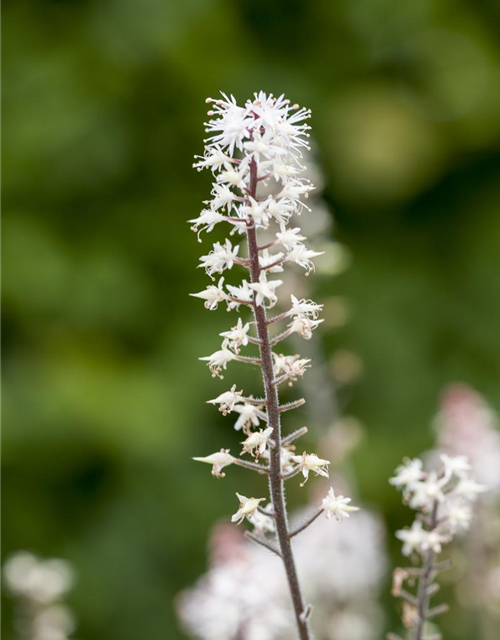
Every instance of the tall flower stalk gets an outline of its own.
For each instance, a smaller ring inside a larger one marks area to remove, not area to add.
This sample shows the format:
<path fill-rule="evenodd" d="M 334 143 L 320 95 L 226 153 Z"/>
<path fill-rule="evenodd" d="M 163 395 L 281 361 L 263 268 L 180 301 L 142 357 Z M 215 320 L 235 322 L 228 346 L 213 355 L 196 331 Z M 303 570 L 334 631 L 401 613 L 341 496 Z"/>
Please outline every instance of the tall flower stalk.
<path fill-rule="evenodd" d="M 251 309 L 254 319 L 244 323 L 240 317 L 235 326 L 220 335 L 224 338 L 220 350 L 205 358 L 213 375 L 220 377 L 230 361 L 237 361 L 259 367 L 262 373 L 264 392 L 262 397 L 246 396 L 235 386 L 210 402 L 217 405 L 224 414 L 235 412 L 239 414 L 234 428 L 243 430 L 246 437 L 240 457 L 233 457 L 227 449 L 194 460 L 211 464 L 213 476 L 224 477 L 223 468 L 235 464 L 267 475 L 269 482 L 269 503 L 264 507 L 265 498 L 248 498 L 237 493 L 240 507 L 231 520 L 239 524 L 246 520 L 255 528 L 246 535 L 282 558 L 288 581 L 300 640 L 310 640 L 309 618 L 312 607 L 304 602 L 294 558 L 291 540 L 323 513 L 340 521 L 356 508 L 349 505 L 350 499 L 335 495 L 332 487 L 320 506 L 305 522 L 294 530 L 289 527 L 285 498 L 284 482 L 302 473 L 304 485 L 311 472 L 327 477 L 329 462 L 312 453 L 295 454 L 294 441 L 307 432 L 306 427 L 287 435 L 282 435 L 281 414 L 303 405 L 304 398 L 282 405 L 279 398 L 279 386 L 286 383 L 291 386 L 310 366 L 309 360 L 276 352 L 273 348 L 294 333 L 308 340 L 321 321 L 317 319 L 323 305 L 291 296 L 291 309 L 270 317 L 268 311 L 279 301 L 275 290 L 284 282 L 269 279 L 270 274 L 283 272 L 285 263 L 295 263 L 309 274 L 314 268 L 312 260 L 318 253 L 307 248 L 299 227 L 288 227 L 292 217 L 308 210 L 304 200 L 313 188 L 311 182 L 299 176 L 304 170 L 301 151 L 307 148 L 309 110 L 293 105 L 282 96 L 278 98 L 260 92 L 240 107 L 232 97 L 206 101 L 211 105 L 206 129 L 209 134 L 203 156 L 193 165 L 200 170 L 210 168 L 215 178 L 210 198 L 199 217 L 190 221 L 195 232 L 210 231 L 221 222 L 231 225 L 231 234 L 246 235 L 246 257 L 241 256 L 239 246 L 226 239 L 224 243 L 214 242 L 213 250 L 201 258 L 201 265 L 214 282 L 216 273 L 220 279 L 204 291 L 193 295 L 205 300 L 205 307 L 213 311 L 221 303 L 226 303 L 229 310 Z M 249 277 L 236 286 L 224 283 L 223 273 L 235 265 L 248 269 Z M 241 348 L 254 344 L 258 349 L 258 356 L 241 355 Z M 275 329 L 283 323 L 288 323 L 280 332 Z"/>

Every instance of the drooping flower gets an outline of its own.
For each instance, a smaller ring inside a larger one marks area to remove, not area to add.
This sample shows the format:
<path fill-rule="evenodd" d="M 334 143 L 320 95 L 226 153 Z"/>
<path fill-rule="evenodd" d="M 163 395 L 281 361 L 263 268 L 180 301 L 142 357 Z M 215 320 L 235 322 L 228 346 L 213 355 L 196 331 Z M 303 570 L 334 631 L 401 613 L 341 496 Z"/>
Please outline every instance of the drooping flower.
<path fill-rule="evenodd" d="M 248 453 L 253 456 L 256 457 L 263 454 L 266 448 L 269 439 L 273 431 L 273 427 L 269 427 L 266 429 L 253 432 L 242 442 L 243 448 L 241 455 Z"/>
<path fill-rule="evenodd" d="M 293 462 L 297 463 L 301 472 L 305 479 L 301 486 L 304 486 L 308 479 L 310 470 L 316 474 L 325 477 L 329 477 L 328 469 L 329 461 L 318 457 L 317 454 L 313 453 L 309 454 L 305 452 L 300 456 L 296 455 L 292 457 Z"/>
<path fill-rule="evenodd" d="M 205 300 L 204 307 L 210 310 L 214 310 L 217 309 L 219 303 L 224 301 L 227 299 L 227 295 L 225 292 L 223 287 L 224 277 L 221 277 L 217 285 L 211 285 L 207 286 L 206 290 L 195 294 L 189 294 L 193 297 L 196 297 Z"/>
<path fill-rule="evenodd" d="M 233 385 L 230 390 L 221 394 L 214 399 L 206 401 L 207 403 L 214 404 L 219 404 L 219 409 L 224 416 L 231 412 L 234 408 L 235 404 L 241 400 L 242 395 L 243 391 L 236 391 L 236 385 Z"/>
<path fill-rule="evenodd" d="M 253 516 L 259 506 L 261 502 L 265 501 L 265 498 L 248 498 L 236 492 L 236 494 L 240 502 L 238 511 L 231 517 L 231 522 L 236 522 L 238 526 L 240 524 L 245 520 L 243 519 Z"/>
<path fill-rule="evenodd" d="M 222 473 L 222 469 L 227 466 L 228 466 L 234 462 L 235 458 L 229 454 L 229 449 L 222 449 L 218 452 L 216 452 L 205 457 L 194 457 L 193 460 L 205 463 L 212 465 L 212 474 L 217 478 L 221 478 L 225 477 L 225 473 Z"/>

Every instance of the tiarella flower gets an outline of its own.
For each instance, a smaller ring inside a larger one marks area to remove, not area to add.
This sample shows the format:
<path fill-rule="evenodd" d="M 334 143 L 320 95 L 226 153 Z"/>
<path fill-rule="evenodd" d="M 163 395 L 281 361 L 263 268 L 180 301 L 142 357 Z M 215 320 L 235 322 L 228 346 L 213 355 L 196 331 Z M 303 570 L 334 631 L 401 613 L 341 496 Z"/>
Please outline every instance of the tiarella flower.
<path fill-rule="evenodd" d="M 305 479 L 303 483 L 299 486 L 304 486 L 308 479 L 310 471 L 313 471 L 316 475 L 320 475 L 324 477 L 329 477 L 328 469 L 329 461 L 320 458 L 314 453 L 309 454 L 305 452 L 300 456 L 296 455 L 292 457 L 293 462 L 298 463 L 299 468 Z"/>
<path fill-rule="evenodd" d="M 224 392 L 214 399 L 207 401 L 208 403 L 213 404 L 219 404 L 219 409 L 224 416 L 231 412 L 234 408 L 235 404 L 241 400 L 242 395 L 243 391 L 236 391 L 236 385 L 233 385 L 230 391 Z"/>
<path fill-rule="evenodd" d="M 277 197 L 280 198 L 284 198 L 290 200 L 298 205 L 297 213 L 300 214 L 300 210 L 304 208 L 308 210 L 310 208 L 306 206 L 301 199 L 302 195 L 307 198 L 309 193 L 314 187 L 304 180 L 290 178 L 285 184 L 283 188 Z"/>
<path fill-rule="evenodd" d="M 205 300 L 204 307 L 210 310 L 214 310 L 217 309 L 219 303 L 227 299 L 227 295 L 224 291 L 223 287 L 224 277 L 222 277 L 219 281 L 217 285 L 209 285 L 206 290 L 195 294 L 190 294 L 191 296 L 199 298 Z"/>
<path fill-rule="evenodd" d="M 288 229 L 283 223 L 280 226 L 281 231 L 276 234 L 277 241 L 288 251 L 292 251 L 295 247 L 299 246 L 303 246 L 301 241 L 305 240 L 306 238 L 300 234 L 300 228 Z"/>
<path fill-rule="evenodd" d="M 222 184 L 226 184 L 229 186 L 237 187 L 241 190 L 245 190 L 245 181 L 244 179 L 246 174 L 245 170 L 237 170 L 231 167 L 231 169 L 222 171 L 216 178 L 218 183 Z"/>
<path fill-rule="evenodd" d="M 192 224 L 191 230 L 196 232 L 198 236 L 198 240 L 201 242 L 199 234 L 203 231 L 210 232 L 214 229 L 215 225 L 225 220 L 225 216 L 212 209 L 206 209 L 201 212 L 199 217 L 188 221 Z"/>
<path fill-rule="evenodd" d="M 440 458 L 444 465 L 445 475 L 451 478 L 454 475 L 460 478 L 464 478 L 468 476 L 472 468 L 468 461 L 468 458 L 465 456 L 449 456 L 446 454 L 441 454 Z"/>
<path fill-rule="evenodd" d="M 262 407 L 249 403 L 240 404 L 234 405 L 233 410 L 240 414 L 234 426 L 237 431 L 242 429 L 245 431 L 252 426 L 259 426 L 261 420 L 265 420 L 266 416 L 262 411 Z"/>
<path fill-rule="evenodd" d="M 267 228 L 269 224 L 269 215 L 267 211 L 267 201 L 258 201 L 250 197 L 249 198 L 249 204 L 243 205 L 239 208 L 239 214 L 241 218 L 245 218 L 251 215 L 258 227 Z"/>
<path fill-rule="evenodd" d="M 228 340 L 228 347 L 232 349 L 235 353 L 239 353 L 241 346 L 246 346 L 249 342 L 249 338 L 248 334 L 250 327 L 250 323 L 243 324 L 241 318 L 239 318 L 236 326 L 229 331 L 223 332 L 220 335 Z"/>
<path fill-rule="evenodd" d="M 235 309 L 238 310 L 241 304 L 250 303 L 253 299 L 254 294 L 247 281 L 243 280 L 240 286 L 233 286 L 228 284 L 227 289 L 231 295 L 235 300 L 229 300 L 227 304 L 229 310 Z"/>
<path fill-rule="evenodd" d="M 396 531 L 395 536 L 403 542 L 402 554 L 406 556 L 410 555 L 415 551 L 420 552 L 425 533 L 422 524 L 420 520 L 415 520 L 409 530 L 408 528 Z"/>
<path fill-rule="evenodd" d="M 443 487 L 447 484 L 448 480 L 446 476 L 438 477 L 437 472 L 431 471 L 424 480 L 416 482 L 411 486 L 412 495 L 409 499 L 409 504 L 411 508 L 416 509 L 420 508 L 426 511 L 431 511 L 435 501 L 442 502 L 446 499 L 443 492 Z"/>
<path fill-rule="evenodd" d="M 317 326 L 324 320 L 313 320 L 305 316 L 297 315 L 289 326 L 291 331 L 295 333 L 308 340 L 312 337 L 313 330 L 317 328 Z"/>
<path fill-rule="evenodd" d="M 259 158 L 271 158 L 277 155 L 286 153 L 284 149 L 274 144 L 274 137 L 271 130 L 267 130 L 263 135 L 258 131 L 254 131 L 253 138 L 245 142 L 243 146 L 246 151 L 251 153 Z"/>
<path fill-rule="evenodd" d="M 219 117 L 206 123 L 207 132 L 214 133 L 206 142 L 211 146 L 226 148 L 227 152 L 232 156 L 236 147 L 241 150 L 243 147 L 243 141 L 248 135 L 249 128 L 253 125 L 253 118 L 248 109 L 238 106 L 233 96 L 229 98 L 224 94 L 222 94 L 223 98 L 217 100 L 207 99 L 207 103 L 213 104 L 213 108 L 209 113 L 210 116 L 217 116 Z"/>
<path fill-rule="evenodd" d="M 284 259 L 284 254 L 280 252 L 276 254 L 270 254 L 268 250 L 266 249 L 259 258 L 259 263 L 260 267 L 266 269 L 268 273 L 276 273 L 283 272 L 283 267 L 280 263 L 270 268 L 269 267 L 275 263 L 279 262 L 283 257 Z"/>
<path fill-rule="evenodd" d="M 267 281 L 266 271 L 262 271 L 260 274 L 258 283 L 250 283 L 249 286 L 252 290 L 256 292 L 256 297 L 255 302 L 257 306 L 261 306 L 266 298 L 268 301 L 268 306 L 271 307 L 275 305 L 277 301 L 277 296 L 275 293 L 275 289 L 283 283 L 281 280 Z"/>
<path fill-rule="evenodd" d="M 234 462 L 234 457 L 229 454 L 229 449 L 221 449 L 220 451 L 205 457 L 194 457 L 193 460 L 205 463 L 212 465 L 212 474 L 217 478 L 221 478 L 225 477 L 225 473 L 222 473 L 222 469 L 227 466 L 228 466 Z"/>
<path fill-rule="evenodd" d="M 297 245 L 288 255 L 288 259 L 294 262 L 306 270 L 306 276 L 315 269 L 313 261 L 312 263 L 312 258 L 322 255 L 325 252 L 318 252 L 311 250 L 307 249 L 304 245 Z"/>
<path fill-rule="evenodd" d="M 282 354 L 273 354 L 274 366 L 274 373 L 277 378 L 285 375 L 290 384 L 296 381 L 298 377 L 302 377 L 309 366 L 310 368 L 310 359 L 301 359 L 298 354 L 291 356 L 285 356 Z"/>
<path fill-rule="evenodd" d="M 391 484 L 398 488 L 409 489 L 411 490 L 414 485 L 424 477 L 422 469 L 423 463 L 419 458 L 411 460 L 406 460 L 403 465 L 400 465 L 396 470 L 396 475 L 389 480 L 390 484 Z"/>
<path fill-rule="evenodd" d="M 221 273 L 226 269 L 231 269 L 237 256 L 240 247 L 237 244 L 234 248 L 230 241 L 226 240 L 222 246 L 219 242 L 214 243 L 212 251 L 208 255 L 200 257 L 201 263 L 199 266 L 205 268 L 207 274 L 211 276 L 215 273 Z"/>
<path fill-rule="evenodd" d="M 331 487 L 328 493 L 322 501 L 322 508 L 327 519 L 334 517 L 340 522 L 345 519 L 350 517 L 348 513 L 360 510 L 359 508 L 354 506 L 350 506 L 351 499 L 343 496 L 336 496 L 333 487 Z"/>
<path fill-rule="evenodd" d="M 266 448 L 269 439 L 273 431 L 272 427 L 251 433 L 241 444 L 243 444 L 243 449 L 240 455 L 247 453 L 255 457 L 263 454 Z"/>
<path fill-rule="evenodd" d="M 228 349 L 227 344 L 223 343 L 222 348 L 209 356 L 199 358 L 200 360 L 208 362 L 208 365 L 213 377 L 218 377 L 223 378 L 220 373 L 222 369 L 226 370 L 227 363 L 237 358 L 236 354 Z"/>
<path fill-rule="evenodd" d="M 452 497 L 446 502 L 443 517 L 444 518 L 443 523 L 444 525 L 451 535 L 459 534 L 469 529 L 472 518 L 472 511 L 468 503 L 459 497 L 454 499 Z"/>
<path fill-rule="evenodd" d="M 210 168 L 214 173 L 223 167 L 227 170 L 231 169 L 234 160 L 223 152 L 217 145 L 216 145 L 207 150 L 205 156 L 195 156 L 200 160 L 192 165 L 200 171 L 201 171 L 205 168 Z"/>
<path fill-rule="evenodd" d="M 305 315 L 313 319 L 317 319 L 318 316 L 324 305 L 319 305 L 311 300 L 306 300 L 304 299 L 298 300 L 293 294 L 291 295 L 292 307 L 289 314 L 293 316 L 301 315 L 299 316 Z"/>
<path fill-rule="evenodd" d="M 454 494 L 472 502 L 477 499 L 478 495 L 486 491 L 487 489 L 484 485 L 480 485 L 470 478 L 462 478 L 457 485 L 454 490 Z"/>
<path fill-rule="evenodd" d="M 234 194 L 228 186 L 224 184 L 214 184 L 212 191 L 213 199 L 204 203 L 210 205 L 210 209 L 217 210 L 224 206 L 229 214 L 236 199 L 236 194 Z"/>
<path fill-rule="evenodd" d="M 437 530 L 433 530 L 429 531 L 422 531 L 422 539 L 420 547 L 421 552 L 431 551 L 436 554 L 441 553 L 442 549 L 442 545 L 449 541 L 449 537 Z"/>
<path fill-rule="evenodd" d="M 248 498 L 236 492 L 236 494 L 240 502 L 238 511 L 231 517 L 231 522 L 236 522 L 238 526 L 240 524 L 245 520 L 243 519 L 253 516 L 257 510 L 260 502 L 265 501 L 265 498 Z"/>
<path fill-rule="evenodd" d="M 290 218 L 295 209 L 294 203 L 285 198 L 275 199 L 271 198 L 267 200 L 267 213 L 269 217 L 274 219 L 278 224 L 285 224 Z"/>

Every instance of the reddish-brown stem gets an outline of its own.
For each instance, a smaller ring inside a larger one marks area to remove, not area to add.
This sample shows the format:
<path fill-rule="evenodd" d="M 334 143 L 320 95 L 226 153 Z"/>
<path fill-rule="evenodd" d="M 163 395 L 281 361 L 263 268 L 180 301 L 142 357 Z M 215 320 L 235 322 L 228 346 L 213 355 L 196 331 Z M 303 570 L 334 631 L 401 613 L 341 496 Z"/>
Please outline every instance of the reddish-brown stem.
<path fill-rule="evenodd" d="M 291 544 L 285 503 L 284 486 L 281 471 L 281 429 L 278 391 L 277 387 L 273 382 L 274 378 L 272 352 L 265 307 L 254 303 L 253 308 L 257 331 L 260 342 L 259 348 L 267 408 L 267 423 L 273 429 L 272 438 L 275 444 L 270 453 L 269 477 L 270 493 L 273 506 L 278 540 L 291 594 L 300 640 L 311 640 L 310 630 L 307 618 L 304 614 L 305 608 L 300 586 Z M 259 249 L 255 225 L 253 219 L 250 215 L 247 222 L 247 237 L 251 279 L 253 283 L 259 282 L 259 278 L 261 270 L 259 263 Z M 257 183 L 257 165 L 253 159 L 250 164 L 250 183 L 249 194 L 255 198 Z"/>

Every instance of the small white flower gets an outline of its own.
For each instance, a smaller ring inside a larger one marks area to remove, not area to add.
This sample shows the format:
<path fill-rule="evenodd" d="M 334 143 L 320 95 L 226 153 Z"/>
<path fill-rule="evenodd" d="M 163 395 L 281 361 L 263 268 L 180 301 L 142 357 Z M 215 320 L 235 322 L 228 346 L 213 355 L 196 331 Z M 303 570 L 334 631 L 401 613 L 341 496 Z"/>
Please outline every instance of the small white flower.
<path fill-rule="evenodd" d="M 240 401 L 242 396 L 243 391 L 236 391 L 236 385 L 233 385 L 230 391 L 225 392 L 221 394 L 216 398 L 208 401 L 207 402 L 211 404 L 220 404 L 219 409 L 223 415 L 226 415 L 232 411 L 236 403 Z"/>
<path fill-rule="evenodd" d="M 234 194 L 228 186 L 224 184 L 213 184 L 212 194 L 213 198 L 211 201 L 207 201 L 204 203 L 210 205 L 210 208 L 216 210 L 220 208 L 225 207 L 228 213 L 230 213 L 234 203 L 236 199 L 236 194 Z"/>
<path fill-rule="evenodd" d="M 329 477 L 328 470 L 329 461 L 320 458 L 314 453 L 309 454 L 305 452 L 300 456 L 296 455 L 292 456 L 292 461 L 298 464 L 301 471 L 305 479 L 303 483 L 299 486 L 304 486 L 308 479 L 310 470 L 313 471 L 316 475 L 320 475 L 324 477 Z"/>
<path fill-rule="evenodd" d="M 250 323 L 243 324 L 241 318 L 239 318 L 236 326 L 235 326 L 229 331 L 223 332 L 219 335 L 226 338 L 228 342 L 228 346 L 236 352 L 234 353 L 239 353 L 240 346 L 247 346 L 249 341 L 248 337 L 248 333 L 250 328 Z"/>
<path fill-rule="evenodd" d="M 444 511 L 445 525 L 447 525 L 452 536 L 457 533 L 459 534 L 469 529 L 472 516 L 472 512 L 470 506 L 466 503 L 464 499 L 456 498 L 450 495 L 444 506 Z"/>
<path fill-rule="evenodd" d="M 283 188 L 277 197 L 282 198 L 286 198 L 296 202 L 305 208 L 306 208 L 304 204 L 300 202 L 301 196 L 307 197 L 309 192 L 315 188 L 305 180 L 291 178 L 284 184 Z"/>
<path fill-rule="evenodd" d="M 283 153 L 284 150 L 274 145 L 273 134 L 272 130 L 269 129 L 262 135 L 258 130 L 254 131 L 253 138 L 243 144 L 245 151 L 249 152 L 258 156 L 262 156 L 268 158 L 270 158 L 277 153 Z"/>
<path fill-rule="evenodd" d="M 240 247 L 237 245 L 233 247 L 230 241 L 226 240 L 222 246 L 219 242 L 214 243 L 212 251 L 207 255 L 200 258 L 201 263 L 199 266 L 204 268 L 209 276 L 211 276 L 215 273 L 221 273 L 226 269 L 231 269 L 237 256 Z"/>
<path fill-rule="evenodd" d="M 245 190 L 245 170 L 240 170 L 238 171 L 233 168 L 223 171 L 217 176 L 217 182 L 220 184 L 226 184 L 230 186 L 237 187 L 241 190 Z"/>
<path fill-rule="evenodd" d="M 214 229 L 215 225 L 225 220 L 225 216 L 212 209 L 206 209 L 201 212 L 200 217 L 188 221 L 192 224 L 191 230 L 197 233 L 199 242 L 201 242 L 200 235 L 201 231 L 211 232 Z"/>
<path fill-rule="evenodd" d="M 308 340 L 312 337 L 313 331 L 324 320 L 313 320 L 304 315 L 296 315 L 293 321 L 289 326 L 291 331 L 298 334 L 305 339 Z"/>
<path fill-rule="evenodd" d="M 258 227 L 267 228 L 269 223 L 269 215 L 267 211 L 267 201 L 257 201 L 253 198 L 249 197 L 249 204 L 242 205 L 239 209 L 239 213 L 240 217 L 245 218 L 249 216 L 252 216 L 255 222 Z"/>
<path fill-rule="evenodd" d="M 236 492 L 236 494 L 240 502 L 238 511 L 231 517 L 231 522 L 237 522 L 237 525 L 241 524 L 246 517 L 250 517 L 254 515 L 258 508 L 260 502 L 265 501 L 265 498 L 248 498 Z"/>
<path fill-rule="evenodd" d="M 206 357 L 199 358 L 200 360 L 208 362 L 208 365 L 213 377 L 217 377 L 224 378 L 220 374 L 221 370 L 227 368 L 227 363 L 233 360 L 237 357 L 236 354 L 231 351 L 227 348 L 227 344 L 223 343 L 221 349 Z"/>
<path fill-rule="evenodd" d="M 279 261 L 284 258 L 284 254 L 280 252 L 276 254 L 271 255 L 267 249 L 261 252 L 263 253 L 259 257 L 259 264 L 261 268 L 265 268 Z M 276 273 L 283 272 L 283 266 L 279 264 L 267 269 L 267 273 Z"/>
<path fill-rule="evenodd" d="M 243 429 L 245 431 L 252 426 L 259 426 L 261 420 L 265 420 L 266 416 L 261 407 L 250 403 L 239 404 L 233 406 L 233 410 L 240 414 L 234 426 L 235 430 L 239 430 Z"/>
<path fill-rule="evenodd" d="M 288 255 L 288 259 L 294 262 L 306 270 L 306 275 L 307 275 L 314 270 L 314 264 L 311 259 L 318 256 L 323 255 L 324 252 L 317 252 L 306 248 L 305 245 L 297 245 Z"/>
<path fill-rule="evenodd" d="M 257 306 L 261 306 L 263 304 L 265 297 L 269 302 L 269 307 L 272 307 L 277 301 L 277 296 L 275 293 L 275 289 L 283 283 L 281 280 L 267 281 L 266 271 L 262 271 L 260 274 L 258 283 L 250 283 L 249 287 L 257 293 L 255 302 Z"/>
<path fill-rule="evenodd" d="M 412 460 L 407 460 L 401 465 L 396 468 L 396 475 L 389 480 L 390 483 L 398 488 L 402 487 L 402 488 L 411 490 L 411 488 L 425 476 L 422 470 L 423 464 L 420 459 L 417 458 Z"/>
<path fill-rule="evenodd" d="M 440 502 L 444 502 L 445 498 L 443 491 L 443 487 L 447 484 L 448 480 L 445 476 L 439 478 L 436 472 L 431 471 L 424 480 L 418 481 L 411 485 L 412 496 L 409 499 L 409 506 L 414 509 L 422 509 L 425 511 L 430 511 L 436 501 Z"/>
<path fill-rule="evenodd" d="M 227 301 L 228 310 L 239 309 L 240 303 L 247 303 L 252 301 L 254 294 L 247 281 L 243 280 L 240 286 L 227 285 L 227 289 L 231 295 L 235 299 Z"/>
<path fill-rule="evenodd" d="M 462 478 L 458 483 L 454 490 L 454 495 L 462 497 L 472 502 L 476 500 L 479 494 L 487 491 L 487 487 L 483 485 L 476 483 L 473 479 L 467 478 Z"/>
<path fill-rule="evenodd" d="M 254 124 L 254 120 L 247 108 L 239 107 L 233 95 L 229 97 L 222 93 L 223 99 L 214 100 L 207 98 L 207 102 L 213 104 L 213 108 L 208 112 L 210 116 L 219 116 L 218 119 L 210 120 L 206 125 L 206 129 L 208 133 L 221 132 L 211 136 L 207 141 L 210 145 L 219 146 L 224 149 L 232 156 L 236 147 L 241 151 L 243 147 L 243 140 L 249 136 L 248 132 L 250 127 Z"/>
<path fill-rule="evenodd" d="M 300 235 L 301 228 L 288 229 L 283 223 L 280 226 L 281 231 L 275 234 L 278 241 L 286 250 L 291 251 L 297 246 L 303 246 L 301 241 L 306 239 L 305 236 Z"/>
<path fill-rule="evenodd" d="M 228 171 L 232 166 L 233 159 L 227 155 L 216 145 L 215 146 L 207 150 L 205 156 L 195 156 L 195 158 L 199 158 L 199 161 L 193 164 L 193 168 L 197 168 L 199 172 L 205 168 L 210 168 L 214 172 L 221 169 L 224 166 Z"/>
<path fill-rule="evenodd" d="M 299 355 L 286 356 L 282 354 L 273 353 L 274 367 L 274 371 L 275 377 L 279 377 L 282 375 L 286 376 L 290 385 L 297 380 L 298 377 L 302 377 L 309 366 L 310 368 L 310 359 L 301 359 Z"/>
<path fill-rule="evenodd" d="M 349 518 L 349 513 L 354 512 L 359 510 L 359 508 L 354 506 L 348 506 L 352 499 L 342 496 L 336 496 L 333 487 L 331 487 L 328 493 L 322 501 L 322 508 L 324 511 L 327 519 L 335 517 L 339 523 L 344 519 Z"/>
<path fill-rule="evenodd" d="M 291 201 L 285 198 L 274 199 L 270 197 L 267 201 L 267 213 L 270 218 L 274 218 L 276 222 L 283 224 L 287 222 L 296 209 L 296 205 Z"/>
<path fill-rule="evenodd" d="M 410 555 L 415 551 L 421 551 L 422 544 L 426 533 L 423 529 L 422 524 L 419 520 L 415 520 L 410 529 L 406 528 L 402 530 L 398 530 L 395 534 L 397 538 L 403 542 L 402 554 L 406 556 Z"/>
<path fill-rule="evenodd" d="M 446 543 L 451 539 L 447 536 L 436 530 L 430 531 L 422 531 L 422 540 L 420 548 L 421 552 L 431 551 L 437 554 L 442 552 L 442 545 Z"/>
<path fill-rule="evenodd" d="M 243 445 L 243 449 L 240 455 L 247 453 L 256 457 L 263 454 L 267 446 L 268 441 L 273 431 L 272 427 L 269 428 L 250 433 L 246 440 L 240 443 Z"/>
<path fill-rule="evenodd" d="M 313 319 L 317 319 L 318 316 L 324 305 L 320 305 L 310 300 L 303 299 L 299 300 L 292 293 L 291 297 L 292 307 L 290 310 L 289 315 L 293 316 L 300 315 L 306 315 Z"/>
<path fill-rule="evenodd" d="M 468 460 L 467 456 L 455 456 L 453 457 L 446 454 L 441 454 L 440 458 L 444 465 L 445 474 L 449 479 L 454 475 L 460 478 L 464 478 L 468 475 L 472 468 Z"/>
<path fill-rule="evenodd" d="M 216 452 L 205 457 L 194 457 L 193 460 L 205 463 L 212 465 L 212 475 L 217 478 L 221 478 L 225 477 L 225 473 L 222 473 L 222 469 L 227 466 L 228 466 L 234 462 L 234 457 L 229 454 L 229 449 L 222 449 L 218 452 Z"/>
<path fill-rule="evenodd" d="M 227 295 L 223 288 L 224 276 L 219 281 L 217 285 L 209 285 L 206 290 L 195 294 L 189 294 L 193 297 L 196 297 L 205 300 L 204 307 L 210 310 L 214 310 L 217 309 L 219 303 L 227 299 Z"/>

